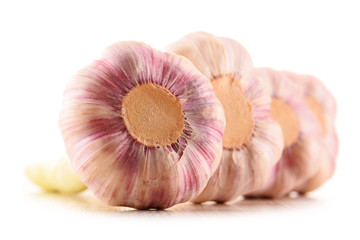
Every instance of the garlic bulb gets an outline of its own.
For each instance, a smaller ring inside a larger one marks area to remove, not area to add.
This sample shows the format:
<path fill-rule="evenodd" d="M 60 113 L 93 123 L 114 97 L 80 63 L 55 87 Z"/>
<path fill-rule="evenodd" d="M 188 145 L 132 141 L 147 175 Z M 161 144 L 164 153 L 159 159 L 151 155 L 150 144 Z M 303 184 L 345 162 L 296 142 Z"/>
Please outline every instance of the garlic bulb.
<path fill-rule="evenodd" d="M 223 140 L 223 152 L 220 166 L 210 180 L 206 188 L 197 198 L 193 199 L 194 202 L 201 202 L 212 200 L 219 202 L 225 202 L 235 199 L 244 194 L 262 187 L 266 182 L 267 177 L 280 157 L 283 146 L 282 136 L 280 127 L 270 116 L 270 95 L 265 92 L 264 88 L 257 80 L 254 75 L 252 62 L 248 53 L 240 44 L 233 40 L 214 36 L 203 32 L 196 32 L 188 35 L 168 47 L 169 51 L 186 57 L 211 81 L 216 94 L 225 110 L 226 124 Z"/>
<path fill-rule="evenodd" d="M 274 168 L 272 176 L 268 179 L 268 183 L 264 188 L 247 195 L 254 196 L 281 197 L 286 195 L 291 191 L 295 190 L 304 180 L 314 175 L 321 163 L 317 160 L 319 156 L 319 145 L 320 129 L 316 119 L 295 84 L 290 80 L 286 74 L 271 69 L 263 68 L 256 69 L 256 74 L 260 81 L 265 84 L 272 97 L 271 112 L 272 117 L 280 124 L 284 138 L 284 149 L 280 160 Z"/>
<path fill-rule="evenodd" d="M 145 44 L 137 42 L 119 42 L 108 47 L 101 59 L 79 71 L 67 87 L 64 93 L 59 125 L 63 136 L 68 155 L 75 170 L 85 184 L 99 199 L 109 205 L 134 207 L 139 209 L 154 208 L 166 208 L 193 198 L 201 192 L 218 166 L 222 151 L 221 145 L 225 122 L 223 110 L 209 81 L 185 58 L 155 50 Z"/>
<path fill-rule="evenodd" d="M 306 103 L 310 108 L 318 121 L 321 129 L 321 136 L 319 140 L 320 147 L 318 150 L 320 153 L 318 157 L 320 164 L 316 173 L 299 186 L 296 190 L 302 192 L 302 193 L 314 190 L 319 187 L 334 174 L 338 149 L 338 139 L 335 127 L 336 109 L 336 103 L 335 99 L 325 86 L 315 77 L 307 75 L 302 75 L 286 72 L 290 79 L 297 85 L 297 89 L 304 94 Z"/>

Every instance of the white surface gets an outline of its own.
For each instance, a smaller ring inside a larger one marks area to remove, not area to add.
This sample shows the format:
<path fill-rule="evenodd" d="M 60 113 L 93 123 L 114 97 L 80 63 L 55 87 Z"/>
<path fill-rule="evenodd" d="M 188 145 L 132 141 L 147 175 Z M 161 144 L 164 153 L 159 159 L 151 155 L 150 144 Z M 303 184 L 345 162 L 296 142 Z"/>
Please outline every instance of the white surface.
<path fill-rule="evenodd" d="M 0 73 L 1 78 L 0 99 L 1 116 L 0 121 L 2 167 L 0 169 L 0 216 L 1 222 L 0 239 L 74 239 L 78 237 L 85 239 L 132 238 L 136 237 L 151 238 L 189 239 L 196 237 L 200 239 L 245 238 L 252 237 L 310 239 L 318 238 L 359 239 L 359 182 L 360 157 L 359 152 L 360 54 L 360 16 L 357 1 L 297 1 L 217 1 L 182 1 L 142 1 L 113 2 L 101 1 L 94 3 L 90 1 L 76 2 L 0 1 Z M 190 205 L 163 212 L 152 212 L 122 211 L 105 207 L 88 193 L 74 198 L 40 194 L 38 189 L 27 182 L 23 170 L 27 163 L 55 159 L 64 151 L 57 123 L 62 94 L 65 84 L 78 69 L 92 61 L 108 45 L 116 41 L 131 40 L 142 41 L 160 49 L 190 32 L 199 30 L 232 38 L 243 44 L 251 55 L 256 66 L 265 66 L 313 74 L 320 78 L 336 96 L 338 103 L 338 118 L 337 123 L 340 140 L 340 153 L 338 159 L 338 170 L 334 178 L 307 198 L 270 201 L 241 202 L 235 205 L 197 207 Z"/>

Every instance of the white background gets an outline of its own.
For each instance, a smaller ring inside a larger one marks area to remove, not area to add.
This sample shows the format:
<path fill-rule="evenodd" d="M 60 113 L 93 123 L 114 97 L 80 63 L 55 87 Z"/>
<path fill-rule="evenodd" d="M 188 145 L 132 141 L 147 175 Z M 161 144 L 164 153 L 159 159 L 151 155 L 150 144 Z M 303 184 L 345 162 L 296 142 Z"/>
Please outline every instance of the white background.
<path fill-rule="evenodd" d="M 0 239 L 74 239 L 78 237 L 85 239 L 122 239 L 139 237 L 148 238 L 189 239 L 221 239 L 259 237 L 265 238 L 322 239 L 331 237 L 346 239 L 359 239 L 360 189 L 359 123 L 360 85 L 360 8 L 355 1 L 186 1 L 152 1 L 82 1 L 71 2 L 33 1 L 0 1 L 0 8 L 0 125 L 1 157 L 0 178 L 0 216 L 1 222 Z M 333 179 L 306 198 L 275 201 L 259 201 L 239 203 L 234 205 L 197 207 L 189 206 L 162 212 L 149 212 L 129 211 L 105 207 L 89 193 L 74 198 L 43 194 L 26 180 L 23 168 L 29 163 L 55 159 L 65 151 L 57 124 L 62 95 L 65 85 L 76 71 L 96 58 L 106 46 L 116 41 L 133 40 L 146 42 L 159 50 L 188 33 L 199 30 L 235 39 L 244 45 L 251 55 L 256 66 L 268 66 L 278 69 L 286 69 L 302 73 L 309 73 L 321 78 L 335 96 L 338 103 L 337 125 L 340 141 L 340 151 L 338 159 L 338 169 Z"/>

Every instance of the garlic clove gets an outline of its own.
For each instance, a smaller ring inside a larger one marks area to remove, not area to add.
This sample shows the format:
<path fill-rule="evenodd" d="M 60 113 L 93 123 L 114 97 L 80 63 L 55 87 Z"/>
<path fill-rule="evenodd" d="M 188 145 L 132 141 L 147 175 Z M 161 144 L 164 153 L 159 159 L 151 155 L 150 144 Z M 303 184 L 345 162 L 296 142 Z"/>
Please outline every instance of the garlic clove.
<path fill-rule="evenodd" d="M 336 109 L 336 103 L 335 99 L 329 91 L 320 80 L 312 76 L 295 74 L 296 73 L 285 72 L 296 85 L 298 89 L 305 97 L 305 101 L 311 110 L 320 126 L 321 130 L 321 136 L 319 140 L 320 148 L 318 149 L 319 155 L 317 161 L 321 163 L 314 175 L 306 179 L 301 185 L 296 188 L 296 190 L 303 193 L 315 190 L 321 186 L 325 182 L 332 177 L 335 171 L 337 154 L 338 152 L 338 139 L 335 127 Z"/>
<path fill-rule="evenodd" d="M 81 70 L 66 88 L 59 123 L 67 151 L 73 166 L 81 179 L 98 198 L 109 205 L 134 207 L 139 209 L 154 208 L 166 208 L 193 198 L 201 192 L 218 166 L 222 151 L 221 145 L 225 122 L 224 112 L 209 81 L 186 59 L 176 55 L 155 50 L 145 44 L 137 42 L 119 42 L 108 47 L 101 59 Z"/>
<path fill-rule="evenodd" d="M 188 35 L 168 47 L 169 51 L 183 56 L 190 60 L 211 82 L 216 94 L 223 106 L 226 117 L 226 125 L 223 140 L 223 152 L 220 166 L 210 180 L 205 189 L 200 195 L 191 201 L 198 203 L 211 200 L 222 202 L 234 200 L 242 195 L 262 187 L 266 182 L 267 176 L 280 157 L 283 146 L 282 134 L 279 125 L 270 117 L 270 95 L 254 76 L 252 61 L 248 53 L 240 44 L 233 40 L 214 36 L 203 32 L 196 32 Z"/>
<path fill-rule="evenodd" d="M 263 188 L 248 194 L 250 196 L 282 197 L 294 190 L 305 179 L 314 174 L 320 165 L 319 161 L 315 161 L 319 156 L 319 145 L 318 141 L 320 134 L 320 129 L 310 109 L 305 102 L 303 96 L 298 90 L 295 84 L 291 82 L 286 74 L 267 68 L 260 68 L 255 70 L 257 77 L 265 84 L 272 97 L 271 114 L 274 119 L 280 124 L 284 139 L 284 148 L 280 160 L 274 168 L 271 176 L 267 181 L 267 185 Z"/>
<path fill-rule="evenodd" d="M 29 165 L 26 169 L 26 174 L 29 180 L 40 187 L 45 191 L 50 192 L 55 192 L 68 194 L 81 192 L 86 189 L 86 187 L 74 171 L 70 163 L 70 161 L 65 155 L 56 161 L 45 162 L 36 164 Z"/>

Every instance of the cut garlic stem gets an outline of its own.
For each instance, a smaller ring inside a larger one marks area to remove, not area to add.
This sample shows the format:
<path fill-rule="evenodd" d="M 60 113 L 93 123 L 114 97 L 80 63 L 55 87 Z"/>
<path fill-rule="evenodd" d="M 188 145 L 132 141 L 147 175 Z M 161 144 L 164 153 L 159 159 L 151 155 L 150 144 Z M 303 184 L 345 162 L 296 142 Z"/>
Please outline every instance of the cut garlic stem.
<path fill-rule="evenodd" d="M 30 181 L 37 185 L 45 191 L 50 192 L 55 192 L 68 194 L 81 192 L 87 188 L 80 179 L 71 166 L 70 161 L 65 155 L 56 161 L 52 161 L 39 163 L 30 165 L 26 168 L 26 174 Z"/>

